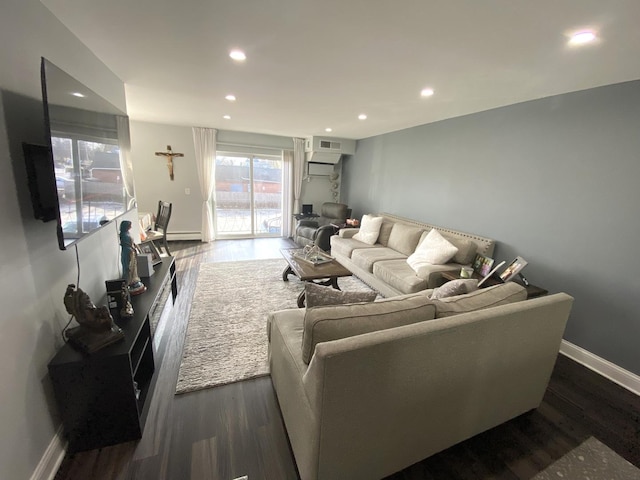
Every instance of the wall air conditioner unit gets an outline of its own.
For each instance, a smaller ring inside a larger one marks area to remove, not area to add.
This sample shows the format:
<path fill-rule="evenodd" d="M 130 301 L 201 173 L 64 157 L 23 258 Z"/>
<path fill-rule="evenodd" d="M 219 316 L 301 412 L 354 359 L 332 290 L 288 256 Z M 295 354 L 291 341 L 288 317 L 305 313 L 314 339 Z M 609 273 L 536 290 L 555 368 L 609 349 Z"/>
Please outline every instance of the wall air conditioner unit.
<path fill-rule="evenodd" d="M 307 175 L 312 176 L 327 176 L 331 175 L 334 171 L 334 165 L 329 163 L 307 162 Z"/>
<path fill-rule="evenodd" d="M 338 162 L 343 154 L 350 155 L 355 154 L 355 140 L 324 137 L 310 137 L 305 140 L 305 157 L 307 162 L 334 164 Z"/>

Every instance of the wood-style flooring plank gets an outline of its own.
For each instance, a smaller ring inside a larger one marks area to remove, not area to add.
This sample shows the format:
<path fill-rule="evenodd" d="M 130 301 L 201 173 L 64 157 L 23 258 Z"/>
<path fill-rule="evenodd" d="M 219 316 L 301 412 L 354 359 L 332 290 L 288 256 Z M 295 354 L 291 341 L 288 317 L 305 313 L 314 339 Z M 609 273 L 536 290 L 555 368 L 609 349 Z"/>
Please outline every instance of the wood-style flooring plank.
<path fill-rule="evenodd" d="M 295 480 L 299 478 L 271 381 L 268 376 L 181 395 L 174 395 L 191 305 L 199 268 L 202 263 L 272 258 L 280 258 L 279 249 L 293 246 L 288 239 L 271 239 L 219 240 L 207 244 L 199 242 L 171 242 L 170 248 L 175 257 L 179 293 L 175 306 L 169 301 L 156 330 L 155 346 L 156 368 L 152 394 L 148 400 L 144 433 L 139 441 L 66 456 L 56 476 L 56 480 L 170 480 L 181 479 L 204 480 L 229 480 L 247 474 L 250 480 Z M 560 354 L 544 400 L 539 408 L 419 462 L 387 478 L 394 480 L 527 480 L 579 445 L 592 435 L 640 468 L 640 398 Z"/>

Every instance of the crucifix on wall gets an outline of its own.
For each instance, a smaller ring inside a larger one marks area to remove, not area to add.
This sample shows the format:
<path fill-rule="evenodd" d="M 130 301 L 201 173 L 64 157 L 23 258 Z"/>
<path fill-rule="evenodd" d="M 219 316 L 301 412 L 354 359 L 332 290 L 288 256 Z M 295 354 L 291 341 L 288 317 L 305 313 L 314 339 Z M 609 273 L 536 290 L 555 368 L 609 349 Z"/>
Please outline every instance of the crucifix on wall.
<path fill-rule="evenodd" d="M 184 154 L 180 153 L 173 152 L 171 146 L 167 144 L 167 152 L 156 152 L 155 155 L 158 156 L 162 156 L 167 158 L 167 166 L 169 170 L 169 175 L 171 180 L 174 181 L 173 160 L 174 157 L 184 157 Z"/>

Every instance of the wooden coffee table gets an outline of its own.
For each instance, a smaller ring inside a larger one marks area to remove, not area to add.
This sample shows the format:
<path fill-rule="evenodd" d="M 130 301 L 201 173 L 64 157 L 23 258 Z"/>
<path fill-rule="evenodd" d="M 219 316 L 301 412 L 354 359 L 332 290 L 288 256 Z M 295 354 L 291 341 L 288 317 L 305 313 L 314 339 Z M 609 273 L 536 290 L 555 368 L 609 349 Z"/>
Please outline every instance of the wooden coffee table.
<path fill-rule="evenodd" d="M 283 272 L 282 277 L 283 281 L 288 281 L 288 276 L 292 274 L 298 277 L 301 281 L 312 282 L 322 285 L 331 286 L 336 289 L 340 290 L 337 280 L 340 277 L 352 276 L 351 272 L 336 260 L 331 261 L 320 265 L 315 265 L 296 258 L 294 254 L 303 250 L 300 248 L 280 249 L 281 253 L 287 262 L 287 266 Z M 301 308 L 305 306 L 305 291 L 303 290 L 299 295 L 297 301 L 297 305 Z"/>

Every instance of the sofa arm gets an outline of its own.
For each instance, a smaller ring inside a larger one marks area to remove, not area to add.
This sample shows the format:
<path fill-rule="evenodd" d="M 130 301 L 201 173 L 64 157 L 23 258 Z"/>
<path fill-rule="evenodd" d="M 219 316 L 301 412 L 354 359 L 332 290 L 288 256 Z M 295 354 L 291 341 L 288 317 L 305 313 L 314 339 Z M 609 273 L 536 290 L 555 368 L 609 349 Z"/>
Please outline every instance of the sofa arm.
<path fill-rule="evenodd" d="M 319 225 L 317 221 L 313 220 L 299 220 L 297 224 L 297 227 L 307 227 L 318 228 Z"/>
<path fill-rule="evenodd" d="M 338 234 L 340 237 L 347 238 L 352 238 L 355 234 L 359 232 L 359 228 L 342 228 L 344 229 L 340 229 Z"/>
<path fill-rule="evenodd" d="M 331 247 L 330 246 L 330 237 L 335 234 L 336 229 L 331 225 L 327 225 L 321 227 L 317 229 L 314 238 L 314 244 L 324 251 L 329 251 Z"/>

